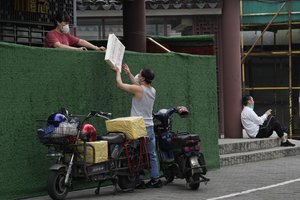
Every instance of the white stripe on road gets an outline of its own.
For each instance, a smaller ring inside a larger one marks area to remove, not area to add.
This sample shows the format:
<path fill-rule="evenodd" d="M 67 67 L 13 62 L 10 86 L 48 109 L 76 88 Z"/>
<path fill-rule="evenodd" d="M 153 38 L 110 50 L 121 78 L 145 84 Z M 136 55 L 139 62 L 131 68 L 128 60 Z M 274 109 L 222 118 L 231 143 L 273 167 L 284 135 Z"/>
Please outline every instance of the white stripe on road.
<path fill-rule="evenodd" d="M 300 181 L 300 178 L 296 179 L 283 182 L 276 184 L 263 187 L 259 188 L 252 189 L 243 191 L 242 192 L 234 193 L 231 194 L 218 197 L 210 198 L 206 200 L 216 200 L 228 198 L 233 197 L 240 195 L 246 194 L 258 191 L 265 190 L 276 187 L 285 185 L 296 182 Z"/>

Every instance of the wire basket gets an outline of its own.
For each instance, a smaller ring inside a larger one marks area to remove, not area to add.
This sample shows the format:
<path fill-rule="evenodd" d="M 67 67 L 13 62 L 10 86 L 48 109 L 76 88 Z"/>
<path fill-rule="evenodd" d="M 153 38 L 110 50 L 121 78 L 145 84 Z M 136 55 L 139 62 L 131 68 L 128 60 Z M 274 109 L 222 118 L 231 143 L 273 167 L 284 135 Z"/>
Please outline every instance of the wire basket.
<path fill-rule="evenodd" d="M 78 128 L 78 123 L 63 122 L 59 123 L 57 127 L 53 125 L 47 121 L 43 120 L 42 122 L 41 120 L 38 122 L 39 126 L 38 124 L 37 136 L 41 143 L 48 145 L 54 144 L 61 145 L 73 144 L 76 142 L 77 138 L 78 131 L 77 126 Z"/>

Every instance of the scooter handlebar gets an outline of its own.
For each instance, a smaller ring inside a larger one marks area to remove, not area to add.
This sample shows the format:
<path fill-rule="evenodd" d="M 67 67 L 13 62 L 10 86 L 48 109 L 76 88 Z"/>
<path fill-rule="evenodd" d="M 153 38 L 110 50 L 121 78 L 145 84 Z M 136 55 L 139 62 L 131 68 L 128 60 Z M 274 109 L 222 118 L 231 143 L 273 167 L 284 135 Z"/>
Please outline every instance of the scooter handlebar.
<path fill-rule="evenodd" d="M 95 116 L 100 116 L 98 115 L 102 116 L 111 117 L 112 115 L 112 114 L 107 112 L 97 111 L 94 110 L 90 112 L 90 115 Z"/>

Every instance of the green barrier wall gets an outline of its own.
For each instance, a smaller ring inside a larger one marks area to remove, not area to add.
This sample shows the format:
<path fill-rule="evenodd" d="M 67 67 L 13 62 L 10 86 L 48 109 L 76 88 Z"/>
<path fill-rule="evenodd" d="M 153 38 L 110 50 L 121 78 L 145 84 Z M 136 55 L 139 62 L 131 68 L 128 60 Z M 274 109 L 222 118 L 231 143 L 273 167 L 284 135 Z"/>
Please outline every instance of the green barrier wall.
<path fill-rule="evenodd" d="M 36 119 L 44 119 L 61 107 L 66 107 L 70 113 L 85 114 L 92 109 L 110 112 L 116 117 L 128 116 L 131 103 L 131 95 L 125 93 L 115 87 L 115 75 L 104 62 L 104 53 L 89 51 L 84 52 L 56 49 L 37 48 L 5 43 L 0 43 L 0 124 L 1 128 L 0 135 L 1 140 L 0 147 L 1 154 L 0 159 L 0 199 L 10 199 L 21 198 L 46 194 L 46 182 L 49 168 L 54 161 L 46 157 L 47 149 L 36 138 Z M 156 75 L 153 85 L 157 91 L 157 98 L 154 106 L 155 110 L 180 105 L 186 105 L 190 111 L 190 116 L 184 119 L 174 116 L 174 130 L 186 130 L 200 134 L 202 142 L 202 147 L 209 169 L 219 168 L 219 161 L 217 131 L 217 106 L 215 60 L 215 56 L 198 56 L 183 54 L 147 54 L 126 52 L 124 62 L 128 63 L 133 73 L 138 72 L 141 66 L 146 66 L 153 69 Z M 98 121 L 98 134 L 104 134 L 104 121 Z M 123 81 L 128 81 L 124 76 Z"/>

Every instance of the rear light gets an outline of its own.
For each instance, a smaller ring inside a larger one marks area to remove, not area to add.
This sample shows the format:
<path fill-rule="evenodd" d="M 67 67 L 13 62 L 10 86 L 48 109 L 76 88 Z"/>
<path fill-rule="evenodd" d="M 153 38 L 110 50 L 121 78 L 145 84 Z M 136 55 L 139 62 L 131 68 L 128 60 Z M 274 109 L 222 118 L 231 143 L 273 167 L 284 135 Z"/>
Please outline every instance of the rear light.
<path fill-rule="evenodd" d="M 189 152 L 190 151 L 190 147 L 186 146 L 184 148 L 184 152 Z"/>

